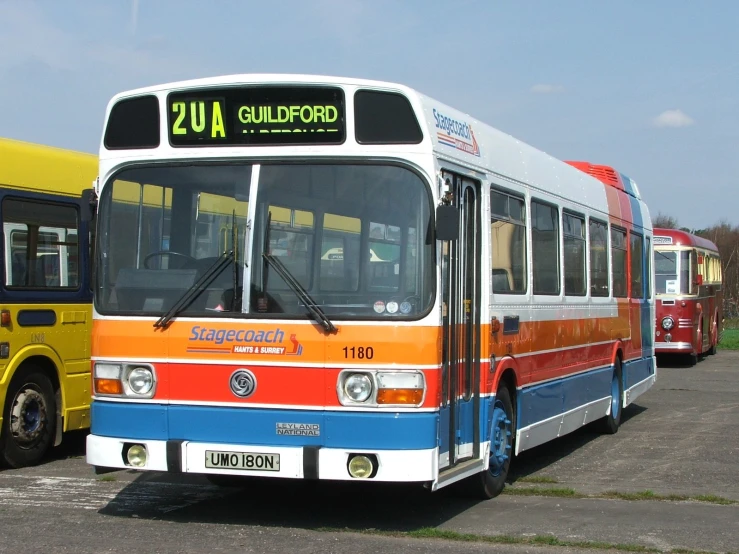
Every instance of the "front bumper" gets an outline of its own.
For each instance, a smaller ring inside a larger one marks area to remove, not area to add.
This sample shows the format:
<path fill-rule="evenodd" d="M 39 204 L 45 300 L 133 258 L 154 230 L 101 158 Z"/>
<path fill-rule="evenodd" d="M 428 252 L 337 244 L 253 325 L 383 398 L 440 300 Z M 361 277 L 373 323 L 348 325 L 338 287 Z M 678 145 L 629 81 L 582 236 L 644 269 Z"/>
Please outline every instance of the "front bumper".
<path fill-rule="evenodd" d="M 86 461 L 101 471 L 113 469 L 135 469 L 145 471 L 159 471 L 177 473 L 219 474 L 300 479 L 341 480 L 355 480 L 348 473 L 348 461 L 351 454 L 374 454 L 378 462 L 377 473 L 369 480 L 391 482 L 419 482 L 434 481 L 438 476 L 438 448 L 419 450 L 362 450 L 319 447 L 296 447 L 231 444 L 170 440 L 147 440 L 107 437 L 92 434 L 87 437 Z M 279 471 L 236 469 L 216 469 L 206 467 L 206 451 L 280 454 Z M 133 467 L 125 461 L 124 454 L 125 448 L 133 443 L 147 447 L 148 459 L 145 467 Z"/>
<path fill-rule="evenodd" d="M 655 341 L 655 352 L 657 353 L 692 352 L 693 348 L 692 344 L 688 342 L 663 342 Z"/>

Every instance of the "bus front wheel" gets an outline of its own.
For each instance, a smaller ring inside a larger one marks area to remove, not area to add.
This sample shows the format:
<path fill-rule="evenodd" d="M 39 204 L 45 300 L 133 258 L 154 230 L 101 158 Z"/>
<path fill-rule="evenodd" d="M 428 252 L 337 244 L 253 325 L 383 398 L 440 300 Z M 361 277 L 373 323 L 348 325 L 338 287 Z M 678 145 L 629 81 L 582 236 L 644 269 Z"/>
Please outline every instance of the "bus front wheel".
<path fill-rule="evenodd" d="M 0 461 L 13 469 L 37 464 L 44 456 L 52 444 L 56 427 L 56 405 L 54 392 L 50 379 L 34 368 L 28 368 L 17 373 L 13 378 L 8 389 L 3 416 L 3 422 L 0 438 Z"/>

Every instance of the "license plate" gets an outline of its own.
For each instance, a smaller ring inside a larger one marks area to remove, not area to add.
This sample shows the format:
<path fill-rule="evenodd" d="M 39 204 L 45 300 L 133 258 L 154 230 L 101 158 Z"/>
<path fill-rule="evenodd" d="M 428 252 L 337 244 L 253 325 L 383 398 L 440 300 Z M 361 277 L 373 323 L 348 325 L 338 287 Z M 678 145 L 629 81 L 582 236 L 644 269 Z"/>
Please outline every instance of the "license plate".
<path fill-rule="evenodd" d="M 205 467 L 216 469 L 232 469 L 256 471 L 280 471 L 280 458 L 279 454 L 275 454 L 244 452 L 214 451 L 205 451 Z"/>

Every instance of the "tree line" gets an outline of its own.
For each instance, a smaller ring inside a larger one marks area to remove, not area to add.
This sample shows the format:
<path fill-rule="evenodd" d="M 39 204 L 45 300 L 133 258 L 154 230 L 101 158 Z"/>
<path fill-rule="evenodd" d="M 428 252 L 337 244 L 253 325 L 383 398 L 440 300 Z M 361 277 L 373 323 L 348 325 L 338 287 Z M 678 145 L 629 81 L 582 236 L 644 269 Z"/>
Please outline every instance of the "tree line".
<path fill-rule="evenodd" d="M 710 227 L 702 229 L 691 229 L 679 226 L 677 218 L 659 213 L 652 221 L 654 227 L 677 229 L 697 235 L 712 241 L 718 248 L 721 257 L 723 280 L 724 310 L 724 318 L 730 318 L 739 317 L 739 225 L 733 226 L 724 220 Z"/>

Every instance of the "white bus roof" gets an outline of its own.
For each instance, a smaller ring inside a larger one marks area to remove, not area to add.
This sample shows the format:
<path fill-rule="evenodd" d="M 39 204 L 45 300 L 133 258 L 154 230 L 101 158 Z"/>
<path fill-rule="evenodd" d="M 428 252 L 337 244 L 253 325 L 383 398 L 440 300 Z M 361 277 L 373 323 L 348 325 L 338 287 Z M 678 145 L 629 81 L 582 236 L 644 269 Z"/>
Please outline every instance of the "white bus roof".
<path fill-rule="evenodd" d="M 469 168 L 482 174 L 494 175 L 557 195 L 589 202 L 589 198 L 602 195 L 603 185 L 610 185 L 637 199 L 645 211 L 638 188 L 632 180 L 609 168 L 615 179 L 605 179 L 581 164 L 577 168 L 515 138 L 465 113 L 402 84 L 382 81 L 330 76 L 294 74 L 237 74 L 168 83 L 123 92 L 114 96 L 108 106 L 106 120 L 117 101 L 141 95 L 156 95 L 161 106 L 165 106 L 168 93 L 197 89 L 237 87 L 241 85 L 328 85 L 343 88 L 345 97 L 346 140 L 341 144 L 316 147 L 312 145 L 290 146 L 290 156 L 305 153 L 311 155 L 364 157 L 369 156 L 386 157 L 394 155 L 430 155 Z M 353 135 L 355 116 L 352 106 L 354 92 L 359 88 L 398 93 L 408 98 L 424 137 L 416 144 L 358 144 Z M 165 137 L 168 131 L 166 111 L 160 107 L 162 140 L 155 150 L 137 150 L 136 156 L 151 158 L 226 157 L 285 157 L 286 148 L 282 147 L 236 145 L 212 147 L 172 147 Z M 101 143 L 100 160 L 131 157 L 133 153 L 107 149 Z M 596 169 L 607 166 L 589 166 Z"/>

